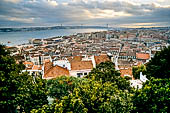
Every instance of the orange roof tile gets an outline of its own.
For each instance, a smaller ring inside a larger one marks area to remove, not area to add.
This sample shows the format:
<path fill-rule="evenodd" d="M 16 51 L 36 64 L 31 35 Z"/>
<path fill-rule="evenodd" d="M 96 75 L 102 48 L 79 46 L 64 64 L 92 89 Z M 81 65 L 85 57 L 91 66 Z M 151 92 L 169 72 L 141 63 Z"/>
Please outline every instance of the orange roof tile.
<path fill-rule="evenodd" d="M 69 62 L 74 62 L 81 61 L 83 57 L 81 56 L 75 56 L 73 57 L 68 57 Z"/>
<path fill-rule="evenodd" d="M 142 65 L 143 63 L 142 62 L 138 62 L 137 65 L 138 66 Z"/>
<path fill-rule="evenodd" d="M 44 73 L 46 73 L 53 65 L 52 61 L 51 63 L 50 60 L 48 60 L 48 61 L 44 63 Z"/>
<path fill-rule="evenodd" d="M 69 70 L 66 70 L 68 69 L 55 65 L 57 66 L 52 67 L 44 74 L 44 78 L 55 78 L 61 76 L 65 76 L 63 75 L 68 76 L 69 76 Z"/>
<path fill-rule="evenodd" d="M 26 66 L 26 70 L 28 70 L 32 69 L 33 65 L 34 65 L 33 62 L 30 62 L 26 61 L 22 63 Z"/>
<path fill-rule="evenodd" d="M 99 64 L 102 62 L 110 61 L 109 57 L 106 55 L 101 55 L 99 56 L 94 56 L 96 64 L 98 65 Z"/>
<path fill-rule="evenodd" d="M 25 65 L 33 65 L 33 62 L 30 62 L 26 61 L 22 63 Z"/>
<path fill-rule="evenodd" d="M 51 61 L 49 59 L 45 59 L 44 62 L 44 63 L 49 62 Z"/>
<path fill-rule="evenodd" d="M 42 70 L 42 65 L 34 65 L 32 69 L 33 70 Z"/>
<path fill-rule="evenodd" d="M 88 69 L 92 69 L 93 67 L 92 61 L 78 61 L 76 62 L 72 62 L 71 65 L 71 70 L 81 70 Z"/>
<path fill-rule="evenodd" d="M 132 76 L 132 68 L 130 67 L 123 67 L 125 68 L 121 69 L 120 70 L 121 75 L 119 76 L 124 77 L 124 75 L 128 75 Z"/>
<path fill-rule="evenodd" d="M 139 59 L 146 60 L 150 58 L 150 57 L 149 53 L 136 53 L 136 58 Z"/>

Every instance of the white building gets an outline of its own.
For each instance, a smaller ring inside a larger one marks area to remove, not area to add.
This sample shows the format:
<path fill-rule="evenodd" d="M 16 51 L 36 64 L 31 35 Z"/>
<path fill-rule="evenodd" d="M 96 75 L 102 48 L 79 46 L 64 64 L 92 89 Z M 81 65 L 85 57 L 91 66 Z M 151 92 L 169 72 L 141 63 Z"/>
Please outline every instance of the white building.
<path fill-rule="evenodd" d="M 142 87 L 142 80 L 141 82 L 138 78 L 137 80 L 130 80 L 130 86 L 132 87 L 141 89 Z"/>
<path fill-rule="evenodd" d="M 132 80 L 130 80 L 130 86 L 136 88 L 140 88 L 138 89 L 142 88 L 144 82 L 145 83 L 148 79 L 147 80 L 146 75 L 143 75 L 141 71 L 140 73 L 140 79 Z"/>
<path fill-rule="evenodd" d="M 147 80 L 146 75 L 143 75 L 141 71 L 140 74 L 140 79 L 142 82 L 146 82 L 148 79 Z"/>
<path fill-rule="evenodd" d="M 89 71 L 90 73 L 93 68 L 93 66 L 92 61 L 78 61 L 76 62 L 72 62 L 71 65 L 71 70 L 69 71 L 70 75 L 71 76 L 78 77 L 82 77 L 86 75 L 88 75 Z"/>
<path fill-rule="evenodd" d="M 71 65 L 69 61 L 67 60 L 56 60 L 58 61 L 53 61 L 53 66 L 59 65 L 58 66 L 65 68 L 69 70 L 71 70 Z"/>

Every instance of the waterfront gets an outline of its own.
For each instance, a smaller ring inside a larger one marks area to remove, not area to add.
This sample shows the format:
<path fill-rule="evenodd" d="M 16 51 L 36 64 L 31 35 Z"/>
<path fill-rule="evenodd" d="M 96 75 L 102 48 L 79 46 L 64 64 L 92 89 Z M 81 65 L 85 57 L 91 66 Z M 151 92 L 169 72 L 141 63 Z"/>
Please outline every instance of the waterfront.
<path fill-rule="evenodd" d="M 40 39 L 52 37 L 57 36 L 63 36 L 72 35 L 77 33 L 81 33 L 90 32 L 103 31 L 107 29 L 55 29 L 53 30 L 49 30 L 33 31 L 27 31 L 23 32 L 25 31 L 19 32 L 0 32 L 0 43 L 2 43 L 9 46 L 20 45 L 18 44 L 28 43 L 28 40 L 34 38 L 40 38 Z M 9 42 L 11 43 L 8 43 Z"/>

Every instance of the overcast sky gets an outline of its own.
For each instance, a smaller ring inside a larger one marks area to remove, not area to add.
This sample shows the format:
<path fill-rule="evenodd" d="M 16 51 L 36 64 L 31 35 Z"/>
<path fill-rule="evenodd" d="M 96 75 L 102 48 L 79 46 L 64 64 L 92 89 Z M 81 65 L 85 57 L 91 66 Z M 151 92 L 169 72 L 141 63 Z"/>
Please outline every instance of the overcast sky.
<path fill-rule="evenodd" d="M 170 26 L 170 0 L 0 0 L 0 27 L 12 27 L 35 26 L 53 26 L 62 24 L 65 25 L 95 25 L 106 26 L 106 23 L 113 27 L 142 27 L 165 26 Z"/>

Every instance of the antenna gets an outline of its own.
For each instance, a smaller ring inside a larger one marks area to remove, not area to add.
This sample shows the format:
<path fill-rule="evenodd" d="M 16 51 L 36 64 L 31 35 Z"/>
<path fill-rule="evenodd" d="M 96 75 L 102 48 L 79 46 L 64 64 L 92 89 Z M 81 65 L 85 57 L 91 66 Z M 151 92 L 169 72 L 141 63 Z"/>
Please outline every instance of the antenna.
<path fill-rule="evenodd" d="M 127 41 L 128 43 L 129 34 L 130 33 L 126 32 L 127 36 L 126 39 L 127 37 Z"/>
<path fill-rule="evenodd" d="M 141 38 L 143 37 L 143 33 L 141 33 L 140 38 L 140 44 L 141 42 Z"/>
<path fill-rule="evenodd" d="M 106 24 L 107 29 L 108 29 L 109 25 L 110 24 Z"/>

